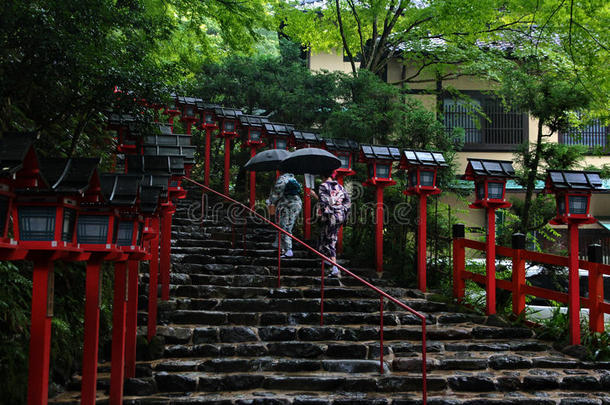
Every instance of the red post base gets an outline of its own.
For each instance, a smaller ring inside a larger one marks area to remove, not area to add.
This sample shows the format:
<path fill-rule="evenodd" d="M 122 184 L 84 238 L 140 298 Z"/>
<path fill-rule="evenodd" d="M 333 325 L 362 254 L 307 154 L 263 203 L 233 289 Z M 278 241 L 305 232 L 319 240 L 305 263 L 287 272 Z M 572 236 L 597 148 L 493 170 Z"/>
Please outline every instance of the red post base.
<path fill-rule="evenodd" d="M 569 285 L 568 289 L 569 329 L 570 343 L 573 345 L 580 345 L 581 340 L 580 335 L 580 296 L 579 273 L 579 241 L 578 224 L 570 223 L 568 227 L 570 249 L 569 252 Z"/>
<path fill-rule="evenodd" d="M 419 218 L 417 242 L 418 246 L 417 264 L 418 280 L 418 287 L 420 291 L 425 292 L 427 283 L 426 278 L 427 256 L 426 247 L 427 231 L 426 227 L 427 223 L 427 196 L 424 194 L 419 194 Z"/>
<path fill-rule="evenodd" d="M 137 328 L 138 291 L 139 260 L 130 260 L 128 263 L 128 276 L 129 280 L 128 285 L 127 310 L 126 325 L 125 362 L 125 378 L 131 378 L 135 377 L 136 358 Z"/>
<path fill-rule="evenodd" d="M 496 261 L 495 246 L 495 209 L 491 208 L 486 208 L 487 218 L 486 254 L 486 315 L 492 315 L 496 313 L 496 272 L 495 259 Z"/>
<path fill-rule="evenodd" d="M 148 305 L 147 333 L 147 337 L 149 341 L 156 335 L 157 321 L 158 280 L 159 268 L 159 236 L 158 232 L 159 228 L 159 219 L 155 217 L 152 221 L 151 226 L 156 230 L 157 234 L 150 242 L 151 257 L 149 263 L 149 282 Z"/>
<path fill-rule="evenodd" d="M 48 403 L 48 390 L 51 336 L 52 306 L 54 282 L 53 262 L 44 259 L 34 260 L 31 320 L 31 333 L 29 353 L 28 405 L 43 405 Z"/>
<path fill-rule="evenodd" d="M 204 161 L 204 185 L 209 187 L 210 183 L 210 172 L 211 164 L 210 160 L 211 140 L 211 128 L 205 127 L 205 138 Z"/>
<path fill-rule="evenodd" d="M 101 268 L 101 260 L 93 259 L 87 262 L 86 275 L 85 318 L 84 319 L 84 339 L 82 368 L 81 405 L 94 405 L 96 402 L 96 392 L 97 378 L 99 335 Z"/>
<path fill-rule="evenodd" d="M 160 261 L 160 275 L 162 288 L 161 295 L 161 299 L 165 301 L 169 300 L 170 282 L 170 263 L 171 241 L 172 213 L 172 209 L 164 209 L 161 215 L 161 238 Z"/>
<path fill-rule="evenodd" d="M 128 283 L 127 278 L 127 262 L 116 262 L 115 267 L 114 294 L 113 301 L 113 316 L 112 339 L 111 368 L 110 401 L 110 405 L 122 405 L 123 399 L 123 391 L 125 371 L 125 338 L 126 316 L 126 300 Z"/>

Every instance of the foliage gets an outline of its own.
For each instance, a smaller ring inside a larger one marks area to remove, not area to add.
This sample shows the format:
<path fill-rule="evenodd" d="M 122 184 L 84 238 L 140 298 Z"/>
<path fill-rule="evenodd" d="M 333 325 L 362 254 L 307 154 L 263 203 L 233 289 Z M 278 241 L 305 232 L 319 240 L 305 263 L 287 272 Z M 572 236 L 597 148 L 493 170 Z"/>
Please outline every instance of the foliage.
<path fill-rule="evenodd" d="M 330 73 L 313 74 L 307 67 L 301 58 L 299 45 L 281 39 L 279 47 L 280 55 L 262 55 L 246 56 L 234 55 L 219 63 L 204 65 L 192 89 L 192 93 L 210 102 L 243 109 L 248 114 L 270 115 L 270 119 L 276 122 L 288 122 L 299 128 L 306 128 L 319 125 L 325 122 L 331 112 L 337 108 L 337 80 L 338 74 Z"/>
<path fill-rule="evenodd" d="M 590 360 L 595 361 L 610 361 L 610 334 L 607 332 L 591 332 L 587 329 L 583 329 L 581 344 L 587 348 L 587 353 Z"/>
<path fill-rule="evenodd" d="M 40 149 L 51 154 L 100 156 L 107 153 L 109 138 L 103 133 L 104 111 L 113 108 L 140 115 L 144 108 L 132 97 L 118 97 L 113 91 L 115 85 L 127 94 L 135 94 L 150 101 L 160 101 L 185 78 L 192 77 L 192 71 L 199 68 L 203 61 L 232 50 L 253 51 L 257 28 L 267 25 L 265 9 L 258 0 L 240 2 L 213 0 L 204 2 L 147 0 L 68 0 L 38 0 L 25 2 L 9 0 L 0 17 L 0 132 L 15 130 L 41 131 Z"/>
<path fill-rule="evenodd" d="M 569 321 L 567 312 L 562 310 L 562 305 L 556 301 L 551 301 L 552 310 L 551 317 L 544 319 L 540 321 L 541 326 L 536 333 L 539 338 L 551 340 L 564 344 L 568 342 Z"/>

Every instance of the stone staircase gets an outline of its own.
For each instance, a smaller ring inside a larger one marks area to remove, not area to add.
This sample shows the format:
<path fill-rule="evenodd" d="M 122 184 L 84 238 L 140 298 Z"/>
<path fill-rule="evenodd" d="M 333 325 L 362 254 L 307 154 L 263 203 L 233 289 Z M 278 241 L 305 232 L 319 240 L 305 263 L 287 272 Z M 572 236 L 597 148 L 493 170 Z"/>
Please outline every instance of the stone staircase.
<path fill-rule="evenodd" d="M 282 260 L 281 288 L 277 288 L 277 250 L 272 248 L 273 232 L 266 226 L 249 223 L 245 255 L 241 243 L 241 227 L 236 228 L 236 245 L 232 244 L 232 230 L 225 219 L 194 221 L 188 218 L 191 204 L 199 200 L 200 190 L 190 190 L 188 199 L 180 202 L 174 219 L 172 250 L 171 300 L 160 303 L 158 334 L 163 342 L 162 355 L 153 361 L 138 361 L 137 377 L 126 382 L 124 403 L 147 405 L 207 404 L 222 405 L 270 404 L 315 405 L 396 405 L 421 404 L 421 327 L 419 319 L 386 301 L 384 309 L 384 374 L 380 373 L 379 318 L 380 296 L 350 278 L 325 278 L 324 326 L 320 326 L 320 260 L 295 246 L 295 257 Z M 610 364 L 582 362 L 553 350 L 550 342 L 536 340 L 532 330 L 503 324 L 498 318 L 455 312 L 449 304 L 431 301 L 419 291 L 398 287 L 390 280 L 379 278 L 370 270 L 347 264 L 348 268 L 427 316 L 428 384 L 428 404 L 610 404 Z M 102 364 L 99 378 L 99 403 L 106 403 L 109 380 L 109 364 Z M 58 404 L 78 404 L 78 392 L 67 392 L 51 401 Z M 144 311 L 147 274 L 143 272 L 140 308 Z M 145 325 L 146 313 L 140 312 L 140 324 Z M 80 379 L 76 377 L 72 388 L 78 391 Z"/>

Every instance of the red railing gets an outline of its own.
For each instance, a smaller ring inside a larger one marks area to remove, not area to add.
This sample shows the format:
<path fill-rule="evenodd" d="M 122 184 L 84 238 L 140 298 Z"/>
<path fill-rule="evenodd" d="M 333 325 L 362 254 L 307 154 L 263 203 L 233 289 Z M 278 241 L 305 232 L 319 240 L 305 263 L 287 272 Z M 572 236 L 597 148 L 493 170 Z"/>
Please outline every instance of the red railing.
<path fill-rule="evenodd" d="M 320 313 L 320 325 L 323 325 L 324 291 L 324 270 L 325 262 L 335 266 L 343 273 L 351 277 L 370 289 L 376 292 L 380 295 L 380 373 L 383 374 L 384 370 L 383 354 L 384 350 L 383 341 L 383 318 L 384 298 L 392 302 L 401 308 L 411 313 L 421 320 L 422 336 L 422 394 L 423 404 L 425 405 L 427 401 L 427 381 L 426 358 L 426 317 L 390 295 L 371 284 L 321 253 L 303 241 L 283 229 L 263 216 L 241 203 L 194 180 L 186 178 L 184 179 L 199 187 L 204 191 L 209 192 L 218 196 L 225 200 L 237 205 L 247 212 L 264 222 L 278 231 L 278 288 L 280 287 L 281 273 L 281 234 L 283 233 L 321 259 L 321 290 Z M 244 222 L 243 245 L 244 252 L 246 251 L 245 232 L 245 222 Z M 233 245 L 235 245 L 235 230 L 233 224 L 232 237 Z M 203 199 L 205 194 L 202 194 L 202 213 L 205 206 Z"/>
<path fill-rule="evenodd" d="M 530 262 L 568 267 L 570 262 L 568 257 L 529 251 L 522 248 L 510 248 L 502 246 L 496 246 L 496 255 L 512 259 L 512 280 L 506 280 L 496 279 L 496 287 L 512 292 L 512 309 L 514 314 L 519 315 L 525 310 L 525 297 L 528 295 L 568 304 L 570 295 L 576 292 L 569 291 L 565 293 L 544 288 L 526 285 L 525 268 L 526 262 Z M 604 301 L 603 275 L 610 275 L 610 265 L 601 264 L 601 254 L 593 261 L 579 260 L 579 268 L 588 271 L 588 297 L 580 297 L 580 307 L 589 309 L 589 329 L 594 332 L 604 332 L 604 313 L 610 313 L 610 304 Z M 485 252 L 485 243 L 463 238 L 464 235 L 453 238 L 453 262 L 454 296 L 459 300 L 463 299 L 465 292 L 465 281 L 469 279 L 486 286 L 486 294 L 490 297 L 484 275 L 466 271 L 465 248 L 481 251 Z M 495 302 L 489 304 L 495 308 Z M 580 325 L 569 325 L 573 328 Z"/>

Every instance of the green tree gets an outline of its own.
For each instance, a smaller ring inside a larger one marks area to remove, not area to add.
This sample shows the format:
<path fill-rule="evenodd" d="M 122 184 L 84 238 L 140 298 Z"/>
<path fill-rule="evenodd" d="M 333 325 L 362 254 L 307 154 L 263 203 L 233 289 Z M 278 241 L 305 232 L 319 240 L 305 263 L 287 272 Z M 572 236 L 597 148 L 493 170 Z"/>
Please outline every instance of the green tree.
<path fill-rule="evenodd" d="M 545 161 L 551 164 L 553 168 L 569 168 L 574 165 L 580 160 L 582 151 L 564 146 L 551 146 L 545 143 L 546 139 L 558 131 L 567 128 L 570 123 L 569 117 L 571 112 L 580 109 L 586 109 L 590 101 L 590 95 L 572 73 L 556 69 L 544 68 L 538 60 L 523 65 L 518 69 L 513 69 L 506 72 L 500 92 L 510 105 L 528 111 L 530 115 L 538 119 L 536 142 L 524 146 L 517 158 L 520 167 L 519 176 L 520 183 L 525 189 L 525 198 L 520 214 L 520 231 L 526 233 L 536 229 L 546 222 L 543 217 L 536 221 L 531 221 L 532 211 L 532 201 L 537 180 L 543 180 L 543 176 L 540 172 L 541 164 Z"/>

